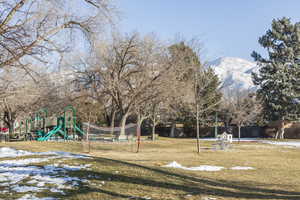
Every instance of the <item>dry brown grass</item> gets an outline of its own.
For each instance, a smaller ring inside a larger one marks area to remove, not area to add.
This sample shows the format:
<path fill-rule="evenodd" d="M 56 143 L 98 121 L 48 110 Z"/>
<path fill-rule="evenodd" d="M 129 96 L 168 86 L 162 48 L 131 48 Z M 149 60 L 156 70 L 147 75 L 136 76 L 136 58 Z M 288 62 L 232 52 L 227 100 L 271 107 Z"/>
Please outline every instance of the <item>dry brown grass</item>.
<path fill-rule="evenodd" d="M 96 158 L 88 161 L 93 166 L 91 171 L 74 172 L 77 176 L 85 178 L 89 175 L 98 175 L 100 179 L 90 179 L 91 184 L 84 186 L 79 190 L 69 191 L 63 199 L 135 199 L 145 199 L 149 198 L 154 199 L 207 199 L 211 198 L 222 199 L 300 199 L 300 149 L 277 146 L 253 142 L 234 143 L 232 149 L 225 151 L 217 151 L 209 149 L 213 142 L 201 141 L 202 149 L 201 153 L 197 155 L 195 139 L 163 139 L 153 142 L 143 142 L 140 153 L 135 153 L 136 144 L 126 143 L 113 144 L 109 143 L 91 143 L 91 155 Z M 16 143 L 2 143 L 1 146 L 9 146 L 34 151 L 44 151 L 55 150 L 81 153 L 87 149 L 82 143 L 70 142 L 18 142 Z M 227 167 L 225 170 L 213 172 L 195 171 L 189 171 L 178 169 L 166 168 L 162 165 L 175 161 L 185 166 L 213 165 Z M 228 169 L 234 166 L 253 166 L 256 170 L 241 171 Z M 105 180 L 105 185 L 100 183 Z M 88 162 L 83 160 L 79 162 Z"/>

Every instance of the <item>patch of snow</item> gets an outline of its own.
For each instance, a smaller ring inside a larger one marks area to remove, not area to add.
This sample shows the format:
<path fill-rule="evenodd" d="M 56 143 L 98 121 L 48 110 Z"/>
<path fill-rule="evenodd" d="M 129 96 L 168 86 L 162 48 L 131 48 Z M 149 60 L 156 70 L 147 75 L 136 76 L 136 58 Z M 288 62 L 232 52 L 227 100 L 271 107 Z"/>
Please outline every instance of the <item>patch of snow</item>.
<path fill-rule="evenodd" d="M 45 188 L 36 187 L 32 186 L 22 186 L 16 185 L 11 188 L 12 190 L 20 193 L 29 192 L 29 191 L 32 192 L 38 192 L 44 190 Z"/>
<path fill-rule="evenodd" d="M 86 159 L 91 158 L 90 156 L 79 154 L 75 154 L 68 152 L 54 151 L 50 151 L 48 152 L 44 152 L 45 155 L 55 155 L 60 156 L 64 158 L 71 158 L 82 159 Z M 40 155 L 43 155 L 43 153 L 40 153 Z"/>
<path fill-rule="evenodd" d="M 0 149 L 0 158 L 10 157 L 14 157 L 23 156 L 34 155 L 30 152 L 22 150 L 18 150 L 8 147 L 3 147 L 1 148 Z"/>
<path fill-rule="evenodd" d="M 46 162 L 50 160 L 51 159 L 61 158 L 57 156 L 52 156 L 54 157 L 42 158 L 33 158 L 23 159 L 13 160 L 9 160 L 1 161 L 0 164 L 0 171 L 1 169 L 1 165 L 2 167 L 9 166 L 13 167 L 18 166 L 25 166 L 29 164 L 36 163 Z"/>
<path fill-rule="evenodd" d="M 6 160 L 0 161 L 0 186 L 5 187 L 4 189 L 9 189 L 18 193 L 33 192 L 37 193 L 46 190 L 50 190 L 50 192 L 57 193 L 65 194 L 63 189 L 70 189 L 83 183 L 88 183 L 88 179 L 81 179 L 77 177 L 68 176 L 67 173 L 70 171 L 75 171 L 88 168 L 92 165 L 88 164 L 74 166 L 76 165 L 57 164 L 57 163 L 46 165 L 43 167 L 36 166 L 32 166 L 29 164 L 41 163 L 56 159 L 61 159 L 59 161 L 67 159 L 80 158 L 91 158 L 84 155 L 74 154 L 66 152 L 39 152 L 35 153 L 27 151 L 17 150 L 10 148 L 0 148 L 0 152 L 2 152 L 4 157 L 13 157 L 38 155 L 40 156 L 51 155 L 51 156 L 39 158 L 26 158 L 22 159 Z M 51 197 L 43 198 L 38 198 L 31 194 L 27 194 L 19 199 L 41 199 L 48 200 L 55 199 Z M 18 183 L 26 180 L 28 185 L 19 185 Z"/>
<path fill-rule="evenodd" d="M 259 141 L 262 139 L 258 138 L 240 138 L 240 142 L 250 142 Z M 208 141 L 217 141 L 217 139 L 215 138 L 202 138 L 199 140 Z M 233 138 L 233 140 L 231 141 L 235 142 L 239 141 L 238 138 Z"/>
<path fill-rule="evenodd" d="M 192 167 L 188 168 L 188 170 L 197 171 L 219 171 L 223 169 L 224 169 L 224 167 L 216 166 L 205 165 L 201 165 L 197 167 Z"/>
<path fill-rule="evenodd" d="M 33 194 L 27 194 L 22 197 L 17 199 L 18 200 L 56 200 L 56 198 L 50 197 L 39 198 L 37 197 Z"/>
<path fill-rule="evenodd" d="M 236 170 L 254 170 L 254 168 L 253 167 L 239 166 L 234 166 L 236 167 L 232 167 L 229 169 Z"/>
<path fill-rule="evenodd" d="M 218 171 L 222 170 L 227 168 L 225 168 L 220 166 L 202 165 L 201 165 L 197 167 L 187 167 L 183 166 L 175 161 L 172 162 L 164 166 L 165 167 L 175 168 L 187 170 L 194 171 Z M 251 167 L 239 166 L 229 168 L 232 170 L 252 170 L 255 168 Z"/>
<path fill-rule="evenodd" d="M 66 172 L 70 171 L 64 168 L 56 167 L 48 165 L 44 167 L 30 166 L 26 166 L 22 167 L 18 166 L 11 166 L 7 165 L 1 166 L 0 164 L 0 186 L 5 186 L 16 185 L 17 183 L 29 178 L 32 179 L 27 182 L 29 184 L 34 184 L 39 187 L 43 187 L 47 184 L 55 185 L 59 189 L 65 189 L 65 188 L 69 189 L 73 186 L 79 185 L 80 182 L 89 182 L 85 179 L 81 180 L 80 178 L 76 177 L 72 177 L 66 176 Z M 20 190 L 12 189 L 18 192 L 22 192 Z M 61 173 L 65 177 L 59 177 Z"/>
<path fill-rule="evenodd" d="M 92 158 L 90 157 L 85 155 L 69 153 L 69 152 L 54 151 L 44 152 L 32 152 L 21 150 L 14 149 L 9 147 L 1 147 L 0 150 L 0 158 L 11 157 L 29 156 L 35 156 L 46 155 L 50 155 L 48 156 L 54 155 L 66 158 L 81 158 L 85 159 L 88 158 Z"/>
<path fill-rule="evenodd" d="M 172 162 L 164 166 L 165 167 L 178 168 L 185 168 L 183 166 L 175 161 Z"/>
<path fill-rule="evenodd" d="M 65 194 L 63 190 L 58 189 L 54 188 L 52 188 L 49 190 L 53 193 L 58 193 Z"/>
<path fill-rule="evenodd" d="M 200 200 L 216 200 L 218 198 L 210 197 L 205 197 Z"/>
<path fill-rule="evenodd" d="M 263 140 L 262 142 L 264 143 L 276 145 L 286 146 L 299 147 L 300 149 L 300 140 L 299 142 L 295 141 L 292 141 L 288 142 L 290 141 L 285 142 L 277 141 L 269 141 Z"/>
<path fill-rule="evenodd" d="M 201 165 L 197 167 L 185 167 L 175 161 L 172 162 L 164 166 L 165 167 L 177 168 L 186 170 L 197 171 L 219 171 L 223 169 L 224 169 L 224 167 L 216 166 L 205 165 Z"/>
<path fill-rule="evenodd" d="M 83 169 L 85 169 L 91 166 L 91 164 L 87 164 L 76 166 L 67 165 L 63 164 L 65 165 L 61 165 L 61 167 L 67 170 L 72 171 L 77 171 Z"/>

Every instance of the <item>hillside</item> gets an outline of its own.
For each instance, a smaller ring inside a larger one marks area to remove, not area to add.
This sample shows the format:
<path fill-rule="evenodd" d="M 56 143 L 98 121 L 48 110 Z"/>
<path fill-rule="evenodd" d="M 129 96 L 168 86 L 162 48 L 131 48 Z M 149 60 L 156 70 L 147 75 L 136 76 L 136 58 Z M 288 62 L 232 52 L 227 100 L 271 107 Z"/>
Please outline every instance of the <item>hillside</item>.
<path fill-rule="evenodd" d="M 209 66 L 214 69 L 216 73 L 219 77 L 223 84 L 223 90 L 231 90 L 235 89 L 242 90 L 255 90 L 256 88 L 253 83 L 251 77 L 251 73 L 257 71 L 258 68 L 254 62 L 251 62 L 240 58 L 228 57 L 223 57 L 215 60 L 211 62 L 209 62 Z"/>

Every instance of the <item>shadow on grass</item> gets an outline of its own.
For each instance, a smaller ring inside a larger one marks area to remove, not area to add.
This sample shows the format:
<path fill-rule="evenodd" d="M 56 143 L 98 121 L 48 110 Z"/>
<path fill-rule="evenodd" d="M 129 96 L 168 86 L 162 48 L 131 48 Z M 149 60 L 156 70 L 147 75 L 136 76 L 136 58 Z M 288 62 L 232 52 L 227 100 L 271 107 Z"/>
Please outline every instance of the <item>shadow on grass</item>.
<path fill-rule="evenodd" d="M 163 189 L 180 191 L 195 195 L 208 195 L 231 198 L 258 199 L 300 199 L 300 192 L 295 192 L 283 190 L 276 190 L 257 187 L 255 183 L 246 183 L 235 181 L 224 180 L 218 179 L 198 178 L 180 174 L 157 168 L 140 165 L 122 161 L 104 158 L 93 158 L 101 167 L 101 164 L 110 165 L 116 165 L 119 167 L 129 167 L 133 174 L 136 172 L 134 176 L 110 173 L 112 172 L 81 171 L 82 174 L 92 174 L 96 177 L 101 177 L 94 180 L 108 180 L 121 183 L 160 188 Z M 85 185 L 81 190 L 70 190 L 65 197 L 75 197 L 76 195 L 94 192 L 106 194 L 112 197 L 125 198 L 132 198 L 131 195 L 122 194 L 115 191 L 109 191 L 102 189 L 96 189 Z M 164 181 L 156 180 L 151 177 L 149 178 L 141 176 L 135 176 L 141 172 L 135 169 L 142 169 L 152 173 L 157 173 L 158 176 L 162 177 L 175 178 L 182 183 L 174 183 L 174 181 L 164 179 Z M 138 197 L 133 199 L 145 199 L 140 197 Z M 93 181 L 93 178 L 88 179 Z"/>

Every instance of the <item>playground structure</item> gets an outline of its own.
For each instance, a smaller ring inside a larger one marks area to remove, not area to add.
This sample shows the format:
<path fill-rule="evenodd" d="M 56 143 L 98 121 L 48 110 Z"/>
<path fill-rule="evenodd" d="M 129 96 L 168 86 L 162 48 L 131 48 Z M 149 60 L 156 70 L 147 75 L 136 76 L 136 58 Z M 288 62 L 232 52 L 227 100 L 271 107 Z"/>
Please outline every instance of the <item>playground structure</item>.
<path fill-rule="evenodd" d="M 39 141 L 58 140 L 80 140 L 84 137 L 85 133 L 80 127 L 77 121 L 76 112 L 75 108 L 71 106 L 67 106 L 59 116 L 53 116 L 49 117 L 47 109 L 42 109 L 37 112 L 33 115 L 24 120 L 19 121 L 15 128 L 15 140 L 35 140 Z"/>
<path fill-rule="evenodd" d="M 215 145 L 214 143 L 215 149 L 225 150 L 229 148 L 230 148 L 230 146 L 232 142 L 233 138 L 232 134 L 227 134 L 226 132 L 222 132 L 224 133 L 217 135 L 217 142 Z"/>

